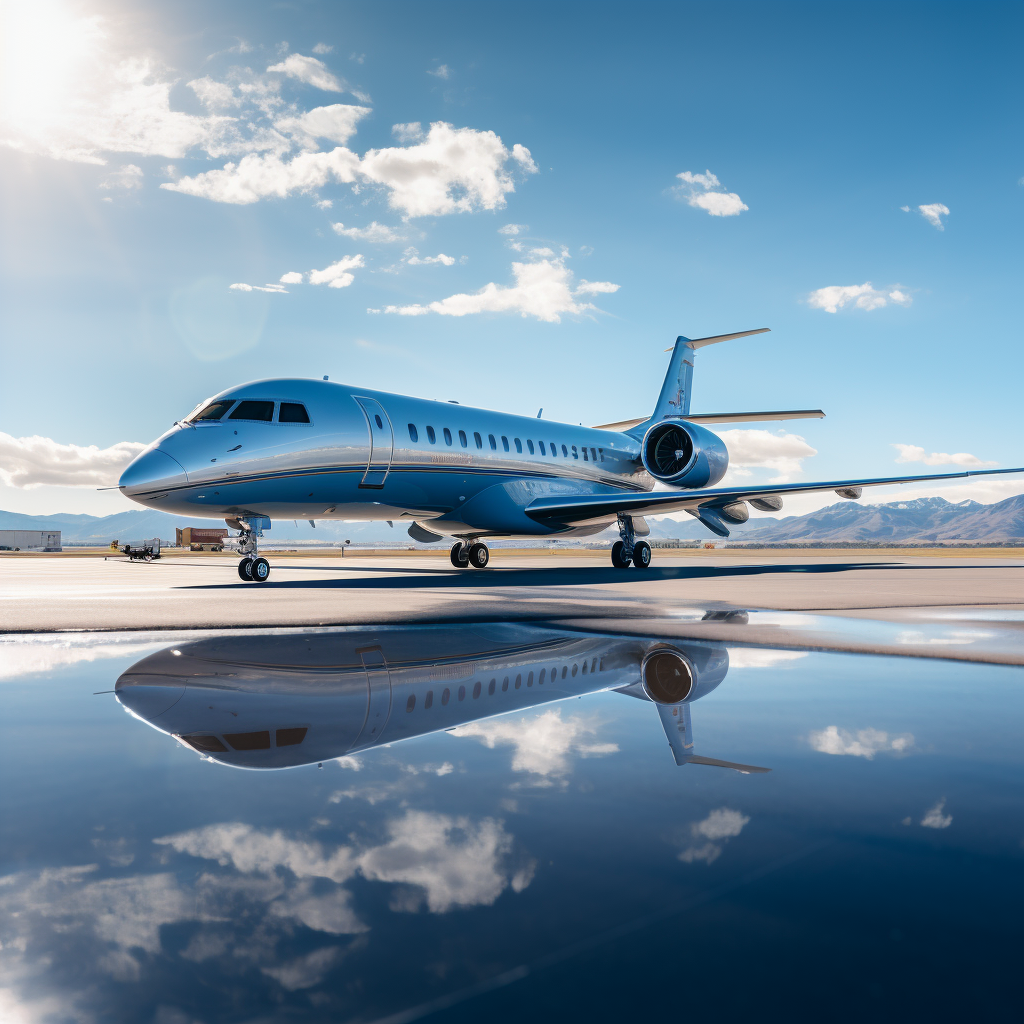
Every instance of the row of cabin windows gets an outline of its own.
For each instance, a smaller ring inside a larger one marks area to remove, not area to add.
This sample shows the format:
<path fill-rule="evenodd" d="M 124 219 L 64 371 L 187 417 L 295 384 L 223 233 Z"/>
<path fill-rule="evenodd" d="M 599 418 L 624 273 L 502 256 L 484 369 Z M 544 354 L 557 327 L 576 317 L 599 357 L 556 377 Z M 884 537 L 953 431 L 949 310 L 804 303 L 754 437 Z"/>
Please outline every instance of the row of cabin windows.
<path fill-rule="evenodd" d="M 286 423 L 311 423 L 310 418 L 304 404 L 290 402 L 280 402 L 277 417 L 275 421 L 275 402 L 268 400 L 241 400 L 226 419 Z M 223 419 L 228 409 L 235 405 L 236 400 L 221 400 L 209 404 L 186 422 L 204 422 L 219 421 Z"/>
<path fill-rule="evenodd" d="M 603 448 L 569 446 L 561 444 L 562 457 L 578 459 L 581 451 L 583 461 L 604 462 Z M 535 455 L 538 447 L 540 455 L 545 456 L 549 453 L 545 441 L 538 441 L 536 449 L 534 442 L 528 439 L 525 443 L 528 454 Z M 409 438 L 413 442 L 419 442 L 419 431 L 415 424 L 408 423 Z M 437 443 L 437 436 L 433 427 L 428 425 L 425 429 L 427 440 L 431 445 Z M 452 446 L 454 442 L 452 433 L 446 426 L 441 432 L 446 446 Z M 458 430 L 459 445 L 464 448 L 469 448 L 469 440 L 465 430 Z M 484 439 L 478 431 L 472 434 L 476 449 L 484 449 Z M 492 434 L 487 434 L 487 440 L 490 450 L 498 451 L 498 439 Z M 524 445 L 520 438 L 512 438 L 517 453 L 524 454 Z M 500 440 L 504 452 L 511 452 L 509 438 L 501 435 Z M 549 442 L 551 457 L 558 457 L 558 445 L 554 442 Z"/>
<path fill-rule="evenodd" d="M 604 670 L 604 660 L 596 657 L 589 661 L 582 662 L 582 670 L 579 663 L 562 666 L 560 677 L 558 666 L 553 667 L 550 672 L 550 681 L 553 682 L 560 678 L 565 680 L 570 674 L 573 678 L 580 672 L 584 675 Z M 478 699 L 483 691 L 483 683 L 479 681 L 472 684 L 471 694 L 473 699 Z M 433 706 L 434 691 L 430 689 L 425 695 L 423 709 L 429 709 Z M 441 692 L 440 701 L 443 707 L 451 701 L 451 690 L 447 687 Z M 497 677 L 491 679 L 487 687 L 487 694 L 492 697 L 498 688 Z M 414 712 L 416 705 L 416 697 L 414 693 L 407 698 L 406 712 Z M 467 695 L 467 685 L 459 685 L 457 692 L 457 701 L 464 701 Z M 541 669 L 536 680 L 538 685 L 544 685 L 548 678 L 547 669 Z M 518 690 L 523 686 L 524 680 L 522 674 L 517 674 L 512 688 Z M 507 692 L 510 687 L 510 676 L 505 676 L 500 686 L 501 692 Z M 535 681 L 534 672 L 530 671 L 524 683 L 528 687 L 532 687 Z"/>

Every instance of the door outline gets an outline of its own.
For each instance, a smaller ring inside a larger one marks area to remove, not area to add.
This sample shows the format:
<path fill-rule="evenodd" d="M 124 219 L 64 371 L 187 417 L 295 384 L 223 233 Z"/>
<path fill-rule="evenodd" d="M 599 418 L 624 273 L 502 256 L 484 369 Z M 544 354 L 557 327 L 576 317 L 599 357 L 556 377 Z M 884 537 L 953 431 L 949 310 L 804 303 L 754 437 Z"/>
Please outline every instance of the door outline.
<path fill-rule="evenodd" d="M 367 713 L 358 737 L 350 749 L 353 751 L 374 745 L 379 741 L 385 729 L 390 716 L 392 705 L 392 687 L 389 670 L 382 649 L 379 645 L 357 649 L 365 672 L 368 690 Z"/>
<path fill-rule="evenodd" d="M 369 447 L 367 468 L 358 487 L 379 489 L 383 487 L 389 472 L 393 458 L 394 446 L 394 433 L 391 421 L 383 407 L 379 402 L 371 398 L 360 396 L 352 396 L 363 412 L 367 424 L 369 436 Z M 376 417 L 380 418 L 382 426 L 378 428 L 375 421 Z"/>

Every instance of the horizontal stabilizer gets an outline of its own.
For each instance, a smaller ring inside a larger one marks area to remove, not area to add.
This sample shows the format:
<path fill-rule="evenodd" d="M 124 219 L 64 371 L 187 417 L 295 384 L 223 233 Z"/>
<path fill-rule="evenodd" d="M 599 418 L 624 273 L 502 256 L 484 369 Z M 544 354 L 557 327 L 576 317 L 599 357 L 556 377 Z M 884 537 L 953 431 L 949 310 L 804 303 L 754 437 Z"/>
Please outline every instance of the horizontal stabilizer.
<path fill-rule="evenodd" d="M 825 413 L 820 410 L 800 410 L 724 413 L 688 414 L 680 418 L 691 422 L 702 423 L 754 422 L 818 418 L 825 418 Z M 648 417 L 638 418 L 597 425 L 593 429 L 605 429 L 623 432 L 648 421 Z"/>
<path fill-rule="evenodd" d="M 745 774 L 756 773 L 767 773 L 772 770 L 769 768 L 749 765 L 696 755 L 691 755 L 688 763 L 699 764 L 728 768 Z"/>
<path fill-rule="evenodd" d="M 761 328 L 752 330 L 716 336 L 712 336 L 698 339 L 686 339 L 685 342 L 688 347 L 694 350 L 710 345 L 738 338 L 769 332 L 770 328 Z M 666 352 L 673 351 L 673 348 L 667 348 Z"/>

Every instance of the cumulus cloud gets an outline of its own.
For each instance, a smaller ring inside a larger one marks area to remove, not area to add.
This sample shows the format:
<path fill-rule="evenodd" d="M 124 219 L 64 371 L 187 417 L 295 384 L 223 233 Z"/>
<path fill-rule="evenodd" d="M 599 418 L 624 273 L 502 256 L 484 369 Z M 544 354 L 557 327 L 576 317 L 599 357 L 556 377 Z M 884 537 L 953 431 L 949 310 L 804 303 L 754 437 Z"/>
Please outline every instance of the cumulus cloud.
<path fill-rule="evenodd" d="M 262 973 L 277 980 L 287 991 L 294 991 L 310 988 L 320 983 L 330 970 L 334 969 L 340 962 L 344 955 L 344 951 L 338 947 L 328 946 L 314 951 L 305 956 L 286 961 L 278 965 L 261 967 Z"/>
<path fill-rule="evenodd" d="M 940 231 L 944 230 L 944 224 L 941 218 L 949 215 L 950 211 L 946 205 L 940 203 L 919 205 L 917 208 L 920 213 L 926 220 Z"/>
<path fill-rule="evenodd" d="M 317 149 L 317 138 L 344 144 L 356 132 L 359 121 L 372 111 L 370 107 L 342 104 L 334 104 L 327 106 L 317 107 L 299 115 L 281 118 L 274 122 L 274 127 L 279 131 L 293 138 L 301 146 L 306 149 Z"/>
<path fill-rule="evenodd" d="M 119 168 L 100 183 L 99 187 L 105 189 L 119 189 L 128 190 L 141 188 L 144 175 L 142 168 L 133 164 L 128 164 Z"/>
<path fill-rule="evenodd" d="M 807 301 L 809 306 L 834 313 L 847 304 L 852 302 L 855 307 L 869 311 L 887 306 L 890 303 L 903 306 L 909 306 L 913 300 L 899 285 L 882 289 L 875 289 L 869 281 L 860 285 L 840 286 L 836 285 L 824 287 L 811 292 Z"/>
<path fill-rule="evenodd" d="M 908 733 L 890 736 L 887 732 L 869 727 L 852 733 L 835 725 L 831 725 L 822 730 L 811 732 L 807 738 L 813 750 L 832 755 L 862 757 L 871 761 L 880 752 L 904 753 L 914 745 L 914 736 Z"/>
<path fill-rule="evenodd" d="M 516 236 L 523 233 L 529 230 L 527 225 L 509 223 L 498 229 L 498 233 L 510 236 Z"/>
<path fill-rule="evenodd" d="M 420 257 L 418 251 L 415 247 L 410 247 L 404 251 L 402 261 L 412 266 L 420 265 L 441 264 L 448 266 L 454 265 L 456 261 L 454 257 L 448 256 L 442 253 L 436 256 Z"/>
<path fill-rule="evenodd" d="M 504 717 L 471 723 L 451 730 L 450 735 L 476 738 L 492 749 L 501 744 L 513 747 L 512 770 L 520 772 L 527 772 L 546 780 L 567 775 L 570 767 L 569 758 L 574 753 L 582 757 L 603 756 L 619 751 L 618 744 L 596 742 L 597 724 L 594 720 L 580 715 L 570 715 L 563 721 L 561 709 L 551 709 L 534 716 L 520 717 Z"/>
<path fill-rule="evenodd" d="M 286 160 L 278 153 L 248 154 L 237 163 L 230 162 L 220 168 L 160 186 L 164 188 L 225 203 L 248 204 L 269 197 L 283 197 L 295 192 L 309 192 L 330 182 L 377 184 L 387 192 L 389 205 L 409 217 L 432 216 L 504 207 L 506 194 L 516 189 L 506 165 L 513 156 L 494 132 L 464 128 L 458 129 L 447 123 L 435 122 L 427 135 L 413 145 L 370 150 L 362 157 L 342 146 L 326 152 L 305 152 Z"/>
<path fill-rule="evenodd" d="M 943 453 L 935 452 L 928 454 L 923 447 L 897 443 L 892 445 L 901 454 L 894 460 L 898 463 L 913 463 L 918 462 L 931 466 L 954 465 L 965 467 L 992 467 L 999 464 L 994 461 L 982 461 L 978 457 L 968 453 Z"/>
<path fill-rule="evenodd" d="M 279 280 L 281 284 L 298 284 L 302 282 L 302 274 L 299 272 L 288 272 L 281 276 Z"/>
<path fill-rule="evenodd" d="M 575 290 L 575 294 L 608 294 L 613 293 L 619 290 L 620 285 L 609 282 L 592 282 L 581 278 Z"/>
<path fill-rule="evenodd" d="M 616 291 L 618 286 L 607 282 L 586 282 L 587 292 L 573 287 L 572 272 L 566 267 L 564 257 L 546 258 L 527 263 L 513 262 L 512 267 L 516 282 L 512 287 L 489 283 L 473 294 L 461 293 L 425 305 L 387 306 L 384 312 L 407 316 L 425 315 L 432 312 L 440 315 L 459 316 L 488 312 L 511 312 L 549 322 L 560 322 L 561 316 L 566 314 L 579 315 L 597 308 L 590 303 L 578 301 L 577 295 Z"/>
<path fill-rule="evenodd" d="M 269 73 L 279 73 L 296 79 L 324 91 L 340 92 L 345 90 L 345 83 L 329 71 L 324 63 L 316 58 L 297 54 L 291 54 L 284 60 L 267 68 Z"/>
<path fill-rule="evenodd" d="M 951 825 L 953 820 L 952 816 L 943 814 L 946 801 L 944 797 L 927 811 L 920 823 L 923 827 L 935 829 L 943 829 L 947 828 Z"/>
<path fill-rule="evenodd" d="M 433 69 L 428 69 L 427 73 L 435 77 L 445 80 L 449 79 L 452 73 L 449 67 L 445 64 L 442 64 Z"/>
<path fill-rule="evenodd" d="M 419 141 L 425 134 L 420 121 L 405 123 L 400 123 L 392 125 L 392 133 L 399 142 L 412 142 Z"/>
<path fill-rule="evenodd" d="M 316 44 L 312 49 L 312 52 L 319 55 L 325 55 L 333 52 L 335 46 L 326 44 L 321 42 Z"/>
<path fill-rule="evenodd" d="M 115 486 L 121 473 L 131 460 L 146 448 L 146 444 L 135 442 L 120 442 L 104 449 L 93 446 L 62 444 L 38 435 L 19 438 L 0 432 L 0 479 L 8 486 L 29 489 L 45 485 L 81 487 Z"/>
<path fill-rule="evenodd" d="M 405 241 L 404 237 L 391 227 L 374 221 L 364 228 L 356 227 L 347 227 L 341 222 L 331 224 L 332 229 L 339 235 L 372 243 L 391 243 Z"/>
<path fill-rule="evenodd" d="M 200 101 L 208 110 L 217 111 L 241 106 L 242 99 L 229 84 L 217 81 L 207 75 L 187 83 Z"/>
<path fill-rule="evenodd" d="M 347 287 L 353 283 L 354 277 L 350 270 L 364 267 L 364 260 L 362 255 L 358 254 L 354 256 L 346 256 L 322 270 L 314 270 L 309 273 L 309 284 L 326 284 L 331 288 L 342 288 Z"/>
<path fill-rule="evenodd" d="M 730 473 L 734 478 L 748 476 L 753 468 L 772 468 L 779 474 L 771 479 L 771 483 L 784 483 L 791 480 L 802 471 L 802 460 L 817 455 L 817 450 L 810 446 L 803 437 L 781 430 L 776 433 L 761 429 L 729 429 L 719 433 L 729 451 Z"/>
<path fill-rule="evenodd" d="M 9 636 L 0 641 L 0 681 L 32 674 L 46 674 L 73 665 L 114 658 L 123 659 L 140 657 L 166 645 L 164 640 L 140 642 L 137 636 L 111 642 L 108 634 L 101 637 L 84 635 L 58 634 L 59 638 L 29 635 Z"/>
<path fill-rule="evenodd" d="M 539 169 L 532 157 L 530 150 L 524 146 L 518 143 L 513 145 L 512 152 L 512 159 L 516 161 L 528 173 L 538 173 Z"/>
<path fill-rule="evenodd" d="M 703 861 L 710 864 L 720 856 L 725 842 L 740 835 L 743 829 L 751 819 L 740 812 L 726 807 L 713 810 L 704 820 L 691 824 L 690 831 L 694 843 L 681 851 L 677 858 L 684 863 Z"/>
<path fill-rule="evenodd" d="M 713 216 L 735 216 L 749 209 L 737 194 L 726 192 L 716 175 L 708 170 L 703 174 L 686 171 L 675 175 L 681 184 L 673 188 L 675 194 L 692 206 L 704 210 Z"/>

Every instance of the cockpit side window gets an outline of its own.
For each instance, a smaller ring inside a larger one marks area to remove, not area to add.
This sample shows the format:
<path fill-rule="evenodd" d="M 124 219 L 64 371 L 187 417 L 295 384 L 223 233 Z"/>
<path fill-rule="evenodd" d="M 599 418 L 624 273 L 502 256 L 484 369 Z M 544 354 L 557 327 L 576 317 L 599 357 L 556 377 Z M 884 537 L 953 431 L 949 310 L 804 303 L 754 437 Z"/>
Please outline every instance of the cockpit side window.
<path fill-rule="evenodd" d="M 281 402 L 278 418 L 278 422 L 283 423 L 310 423 L 310 418 L 304 405 L 297 403 Z"/>
<path fill-rule="evenodd" d="M 213 421 L 220 420 L 234 402 L 236 400 L 233 399 L 229 400 L 222 400 L 211 403 L 189 419 L 188 422 L 203 421 Z"/>
<path fill-rule="evenodd" d="M 240 402 L 239 406 L 231 413 L 229 420 L 248 420 L 272 422 L 274 414 L 274 401 L 249 400 Z"/>

